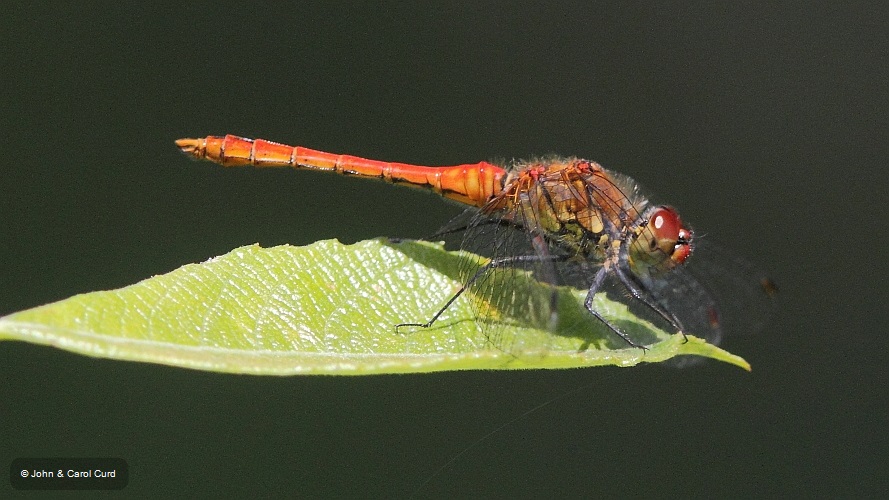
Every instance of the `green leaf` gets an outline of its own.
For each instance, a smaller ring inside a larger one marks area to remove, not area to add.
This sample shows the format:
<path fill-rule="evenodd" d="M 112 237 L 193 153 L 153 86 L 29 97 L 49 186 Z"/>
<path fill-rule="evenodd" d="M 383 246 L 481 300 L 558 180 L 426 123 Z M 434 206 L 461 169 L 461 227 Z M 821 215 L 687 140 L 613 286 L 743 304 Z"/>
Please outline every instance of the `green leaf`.
<path fill-rule="evenodd" d="M 476 321 L 478 299 L 464 293 L 430 328 L 394 328 L 396 322 L 426 322 L 460 286 L 458 269 L 474 255 L 444 251 L 441 245 L 422 242 L 393 243 L 379 238 L 346 246 L 332 239 L 303 247 L 282 246 L 264 249 L 256 245 L 243 247 L 203 263 L 189 265 L 118 290 L 88 293 L 0 318 L 0 338 L 44 344 L 91 356 L 156 363 L 219 372 L 273 375 L 308 374 L 335 374 L 348 375 L 478 369 L 566 368 L 605 365 L 631 366 L 643 362 L 660 362 L 678 355 L 703 355 L 750 369 L 746 361 L 690 335 L 686 343 L 680 334 L 670 335 L 631 315 L 624 305 L 596 296 L 598 310 L 639 339 L 649 339 L 650 350 L 631 348 L 595 320 L 580 329 L 575 327 L 591 315 L 582 313 L 583 291 L 560 288 L 559 326 L 555 331 L 531 327 L 522 317 L 498 318 L 497 325 Z"/>

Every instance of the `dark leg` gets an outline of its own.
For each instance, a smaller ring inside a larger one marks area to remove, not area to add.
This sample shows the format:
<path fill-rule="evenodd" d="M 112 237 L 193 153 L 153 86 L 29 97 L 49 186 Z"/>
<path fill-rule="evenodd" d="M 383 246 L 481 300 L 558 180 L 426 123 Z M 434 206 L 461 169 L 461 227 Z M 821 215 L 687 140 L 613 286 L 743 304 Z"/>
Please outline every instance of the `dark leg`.
<path fill-rule="evenodd" d="M 585 307 L 590 313 L 631 346 L 645 351 L 649 348 L 636 343 L 626 334 L 613 325 L 593 308 L 593 299 L 595 295 L 599 290 L 608 272 L 607 268 L 603 266 L 597 273 L 589 289 L 584 303 Z"/>
<path fill-rule="evenodd" d="M 427 328 L 431 326 L 453 303 L 459 297 L 476 281 L 488 272 L 500 267 L 504 267 L 523 262 L 556 261 L 564 260 L 568 257 L 562 256 L 547 256 L 543 257 L 536 255 L 524 255 L 491 260 L 489 263 L 481 267 L 445 304 L 427 323 L 401 323 L 394 326 L 397 334 L 400 327 L 414 327 Z"/>
<path fill-rule="evenodd" d="M 675 328 L 683 335 L 685 342 L 688 341 L 686 333 L 681 321 L 648 293 L 643 283 L 630 276 L 618 269 L 616 273 L 619 279 L 635 298 L 640 301 L 658 314 Z"/>

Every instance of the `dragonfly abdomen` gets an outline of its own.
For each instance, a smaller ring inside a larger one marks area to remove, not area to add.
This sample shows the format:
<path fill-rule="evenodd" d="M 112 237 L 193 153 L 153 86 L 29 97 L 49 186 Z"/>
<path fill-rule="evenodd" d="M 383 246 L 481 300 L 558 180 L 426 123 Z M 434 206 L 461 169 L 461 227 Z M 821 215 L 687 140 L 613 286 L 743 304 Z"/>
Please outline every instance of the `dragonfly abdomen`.
<path fill-rule="evenodd" d="M 231 135 L 221 136 L 209 136 L 199 139 L 178 139 L 175 144 L 185 153 L 199 159 L 206 159 L 225 166 L 287 167 L 331 171 L 345 175 L 353 175 L 384 180 L 393 183 L 428 189 L 450 199 L 470 205 L 481 206 L 500 192 L 503 178 L 506 172 L 502 168 L 486 162 L 440 167 L 433 167 L 371 160 L 353 156 L 330 153 L 303 147 L 296 147 L 259 139 L 249 139 Z"/>

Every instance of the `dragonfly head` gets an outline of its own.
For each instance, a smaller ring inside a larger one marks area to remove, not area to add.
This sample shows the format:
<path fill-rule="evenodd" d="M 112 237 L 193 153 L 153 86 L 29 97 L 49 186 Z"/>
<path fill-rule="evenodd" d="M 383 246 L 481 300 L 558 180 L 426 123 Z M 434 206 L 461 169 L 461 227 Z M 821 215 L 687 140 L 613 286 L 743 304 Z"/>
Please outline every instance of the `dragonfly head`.
<path fill-rule="evenodd" d="M 648 210 L 629 247 L 629 261 L 633 272 L 643 275 L 657 275 L 670 270 L 682 264 L 691 255 L 693 234 L 691 230 L 685 227 L 678 214 L 672 207 L 664 206 L 657 206 Z"/>

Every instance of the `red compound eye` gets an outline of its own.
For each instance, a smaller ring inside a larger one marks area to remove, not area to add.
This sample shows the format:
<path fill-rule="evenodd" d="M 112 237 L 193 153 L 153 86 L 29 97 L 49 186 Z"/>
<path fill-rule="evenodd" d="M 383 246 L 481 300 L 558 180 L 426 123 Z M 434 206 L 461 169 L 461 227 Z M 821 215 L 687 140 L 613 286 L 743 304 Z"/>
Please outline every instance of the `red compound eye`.
<path fill-rule="evenodd" d="M 678 240 L 681 227 L 681 223 L 677 213 L 673 210 L 667 207 L 660 207 L 652 214 L 649 224 L 656 239 L 660 240 L 665 239 Z"/>
<path fill-rule="evenodd" d="M 659 248 L 670 256 L 671 260 L 677 264 L 683 263 L 691 253 L 691 243 L 692 233 L 683 224 L 676 211 L 669 207 L 659 207 L 652 214 L 649 220 L 649 227 Z"/>

